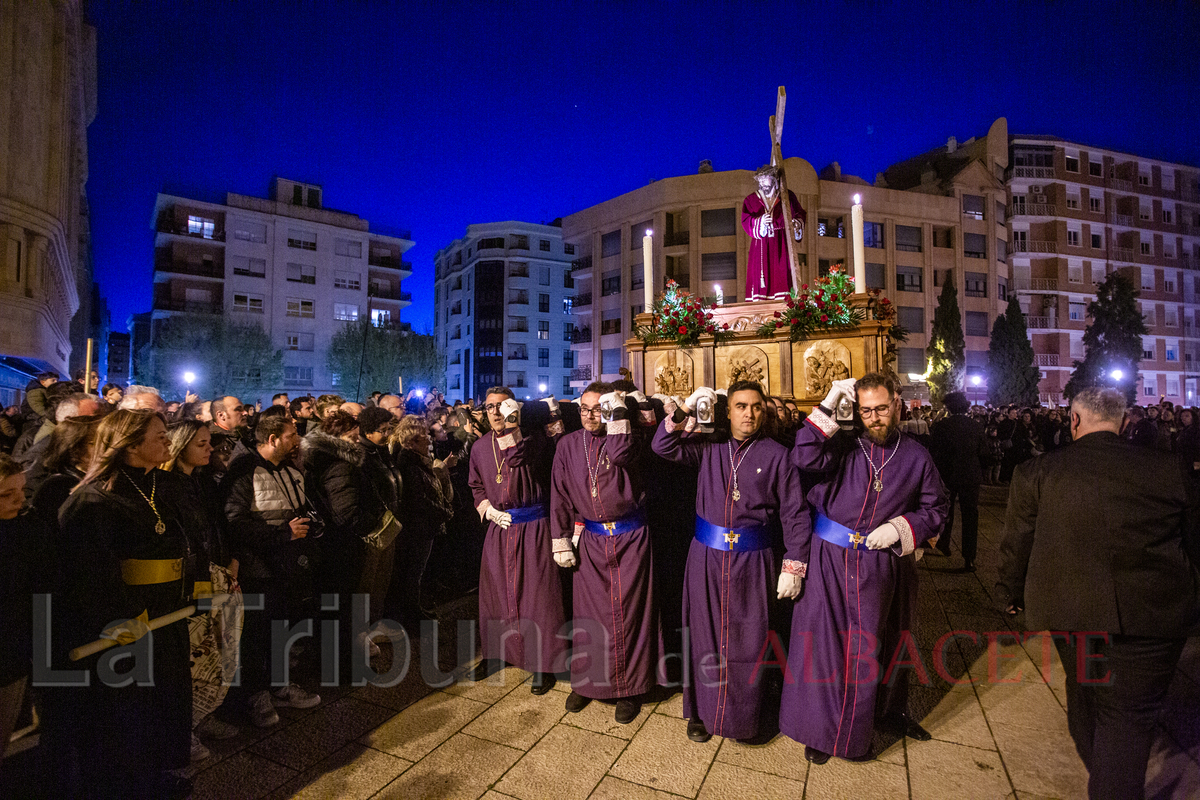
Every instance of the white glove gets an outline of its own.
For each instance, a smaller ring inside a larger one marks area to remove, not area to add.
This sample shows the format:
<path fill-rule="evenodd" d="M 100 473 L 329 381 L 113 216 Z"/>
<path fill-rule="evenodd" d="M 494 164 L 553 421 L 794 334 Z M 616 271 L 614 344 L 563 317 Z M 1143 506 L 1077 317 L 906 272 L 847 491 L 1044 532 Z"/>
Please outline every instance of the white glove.
<path fill-rule="evenodd" d="M 559 413 L 559 402 L 552 394 L 544 400 L 553 415 Z"/>
<path fill-rule="evenodd" d="M 520 404 L 512 398 L 506 398 L 500 405 L 499 411 L 501 415 L 507 423 L 520 423 Z"/>
<path fill-rule="evenodd" d="M 843 398 L 847 398 L 853 402 L 855 398 L 854 379 L 843 379 L 832 382 L 830 390 L 821 405 L 831 411 L 835 411 Z"/>
<path fill-rule="evenodd" d="M 666 395 L 661 393 L 657 393 L 652 395 L 652 399 L 657 399 L 665 405 L 669 397 Z"/>
<path fill-rule="evenodd" d="M 686 409 L 690 412 L 695 411 L 698 401 L 704 397 L 708 397 L 711 403 L 715 406 L 717 395 L 715 391 L 707 387 L 701 387 L 691 394 L 687 399 L 685 405 Z"/>
<path fill-rule="evenodd" d="M 893 523 L 887 522 L 873 530 L 867 537 L 867 545 L 870 550 L 879 550 L 889 548 L 899 542 L 900 536 L 899 531 Z"/>
<path fill-rule="evenodd" d="M 720 396 L 728 397 L 728 391 L 725 387 L 720 389 L 717 389 L 715 393 Z"/>
<path fill-rule="evenodd" d="M 641 406 L 648 403 L 648 399 L 641 391 L 635 391 L 629 395 L 631 397 Z"/>
<path fill-rule="evenodd" d="M 781 600 L 786 599 L 796 599 L 799 595 L 801 591 L 803 578 L 798 575 L 785 572 L 781 572 L 777 585 L 777 599 Z"/>
<path fill-rule="evenodd" d="M 574 397 L 570 402 L 577 405 L 581 405 L 581 398 L 579 397 Z"/>
<path fill-rule="evenodd" d="M 556 564 L 562 568 L 571 568 L 576 566 L 578 562 L 574 552 L 570 551 L 563 551 L 553 553 Z"/>
<path fill-rule="evenodd" d="M 610 414 L 615 419 L 616 417 L 614 412 L 619 408 L 624 413 L 626 407 L 625 402 L 626 393 L 622 391 L 613 391 L 602 396 L 599 401 L 602 409 Z"/>
<path fill-rule="evenodd" d="M 485 513 L 485 518 L 490 521 L 495 523 L 502 529 L 506 529 L 511 525 L 512 519 L 511 514 L 499 510 L 489 506 Z"/>

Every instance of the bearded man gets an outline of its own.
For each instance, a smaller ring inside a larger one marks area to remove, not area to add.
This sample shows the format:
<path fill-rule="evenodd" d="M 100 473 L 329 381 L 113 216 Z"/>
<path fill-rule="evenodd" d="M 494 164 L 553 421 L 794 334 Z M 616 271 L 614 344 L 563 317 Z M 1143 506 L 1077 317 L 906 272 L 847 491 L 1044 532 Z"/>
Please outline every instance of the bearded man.
<path fill-rule="evenodd" d="M 579 567 L 573 578 L 573 651 L 571 661 L 572 691 L 565 704 L 568 712 L 579 712 L 593 699 L 616 700 L 615 720 L 623 725 L 632 722 L 640 713 L 642 696 L 656 684 L 663 637 L 655 599 L 650 531 L 646 520 L 644 471 L 646 438 L 632 428 L 631 420 L 640 416 L 638 408 L 627 406 L 624 392 L 613 390 L 611 384 L 596 382 L 586 387 L 579 402 L 583 429 L 562 437 L 554 459 L 551 508 L 554 558 L 561 568 Z M 578 556 L 572 543 L 577 535 Z"/>
<path fill-rule="evenodd" d="M 930 735 L 907 716 L 907 669 L 891 670 L 892 664 L 919 657 L 914 637 L 917 588 L 915 549 L 936 538 L 945 521 L 948 506 L 946 490 L 926 449 L 899 431 L 901 397 L 896 376 L 872 372 L 858 380 L 836 380 L 822 404 L 813 410 L 797 434 L 791 460 L 813 485 L 807 499 L 816 512 L 806 594 L 793 614 L 788 663 L 780 715 L 780 731 L 806 746 L 806 759 L 823 765 L 832 754 L 851 759 L 867 755 L 878 711 L 880 726 L 923 741 Z M 832 415 L 843 399 L 856 400 L 863 433 L 842 431 Z"/>
<path fill-rule="evenodd" d="M 728 388 L 729 434 L 683 436 L 685 419 L 705 395 L 715 408 L 716 393 L 703 386 L 661 423 L 652 446 L 658 456 L 699 469 L 695 530 L 687 557 L 683 600 L 684 622 L 690 632 L 690 680 L 684 688 L 683 707 L 689 740 L 705 743 L 714 733 L 727 738 L 748 739 L 757 735 L 765 688 L 759 661 L 768 638 L 772 593 L 778 601 L 798 598 L 809 557 L 811 522 L 798 472 L 790 465 L 788 448 L 762 434 L 767 412 L 765 396 L 759 383 L 738 380 Z"/>

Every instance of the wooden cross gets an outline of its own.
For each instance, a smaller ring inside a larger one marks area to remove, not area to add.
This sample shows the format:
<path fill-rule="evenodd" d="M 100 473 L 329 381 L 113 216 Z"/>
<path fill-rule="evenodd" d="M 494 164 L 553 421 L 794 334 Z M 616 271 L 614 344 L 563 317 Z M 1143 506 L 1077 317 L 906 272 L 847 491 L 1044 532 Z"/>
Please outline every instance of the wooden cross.
<path fill-rule="evenodd" d="M 790 198 L 781 150 L 781 140 L 786 100 L 785 86 L 778 87 L 776 114 L 769 119 L 769 125 L 772 147 L 770 164 L 778 170 L 778 194 L 783 210 L 785 242 L 786 242 L 793 289 L 798 290 L 801 285 L 798 258 L 794 236 L 792 214 L 790 208 Z M 771 215 L 770 208 L 766 214 Z"/>

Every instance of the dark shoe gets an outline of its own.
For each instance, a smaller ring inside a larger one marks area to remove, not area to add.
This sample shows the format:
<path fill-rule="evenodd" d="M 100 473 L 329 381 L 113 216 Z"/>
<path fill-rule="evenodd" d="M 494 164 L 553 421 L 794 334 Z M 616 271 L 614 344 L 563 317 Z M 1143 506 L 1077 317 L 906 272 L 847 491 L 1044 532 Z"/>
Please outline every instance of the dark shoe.
<path fill-rule="evenodd" d="M 828 762 L 830 758 L 830 754 L 816 749 L 810 746 L 805 746 L 805 756 L 806 760 L 816 765 L 822 765 Z"/>
<path fill-rule="evenodd" d="M 620 724 L 628 724 L 635 720 L 641 711 L 642 705 L 640 698 L 622 698 L 617 701 L 615 713 L 615 721 Z"/>
<path fill-rule="evenodd" d="M 566 711 L 573 713 L 577 713 L 581 711 L 591 702 L 591 698 L 585 697 L 572 690 L 566 701 Z"/>
<path fill-rule="evenodd" d="M 701 719 L 697 718 L 688 721 L 687 730 L 687 735 L 688 739 L 694 742 L 701 743 L 707 742 L 711 739 L 711 735 Z"/>
<path fill-rule="evenodd" d="M 531 689 L 531 693 L 536 696 L 540 696 L 544 695 L 551 690 L 556 683 L 556 676 L 552 673 L 536 673 L 533 678 Z"/>
<path fill-rule="evenodd" d="M 911 738 L 917 741 L 929 741 L 932 737 L 925 729 L 905 714 L 892 714 L 881 720 L 881 727 L 890 732 Z"/>
<path fill-rule="evenodd" d="M 485 680 L 500 669 L 503 662 L 492 659 L 482 659 L 479 664 L 468 673 L 466 680 L 473 682 L 477 682 Z"/>
<path fill-rule="evenodd" d="M 963 571 L 966 573 L 973 573 L 977 570 L 973 561 L 965 561 L 964 564 Z"/>

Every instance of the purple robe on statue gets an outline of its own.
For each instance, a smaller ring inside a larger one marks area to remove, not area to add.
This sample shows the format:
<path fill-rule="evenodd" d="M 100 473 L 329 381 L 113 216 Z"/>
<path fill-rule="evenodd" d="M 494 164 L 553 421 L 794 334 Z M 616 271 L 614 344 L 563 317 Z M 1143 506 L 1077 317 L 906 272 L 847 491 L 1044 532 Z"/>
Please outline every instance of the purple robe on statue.
<path fill-rule="evenodd" d="M 755 193 L 746 197 L 742 206 L 742 226 L 750 238 L 747 265 L 745 296 L 746 301 L 777 299 L 786 297 L 791 287 L 791 272 L 784 229 L 783 207 L 776 196 L 770 212 L 772 223 L 768 236 L 764 236 L 759 224 L 767 213 L 767 206 L 760 193 Z M 806 215 L 794 192 L 788 191 L 793 220 L 806 221 Z"/>
<path fill-rule="evenodd" d="M 894 548 L 879 550 L 850 550 L 814 536 L 806 584 L 793 616 L 789 650 L 789 679 L 784 681 L 779 730 L 794 740 L 833 755 L 856 759 L 869 751 L 876 716 L 906 710 L 908 668 L 889 669 L 889 664 L 920 658 L 915 639 L 917 577 L 914 550 L 937 536 L 943 526 L 948 508 L 947 493 L 928 452 L 915 441 L 897 431 L 882 448 L 867 437 L 843 432 L 822 407 L 815 407 L 797 434 L 791 460 L 800 469 L 819 481 L 807 494 L 814 511 L 865 536 L 886 522 L 894 523 L 901 536 Z M 868 456 L 880 471 L 883 491 L 875 492 Z"/>
<path fill-rule="evenodd" d="M 661 627 L 653 590 L 653 567 L 649 527 L 643 523 L 634 530 L 613 536 L 582 530 L 578 544 L 578 570 L 573 577 L 573 633 L 571 663 L 572 689 L 583 696 L 595 699 L 625 698 L 643 694 L 658 682 L 659 661 L 663 650 Z M 594 434 L 583 429 L 564 436 L 559 442 L 553 466 L 551 511 L 554 538 L 569 539 L 582 521 L 611 522 L 644 513 L 645 496 L 641 474 L 643 436 L 630 431 L 630 420 L 609 423 L 607 433 Z M 588 462 L 596 476 L 596 497 L 592 496 Z"/>
<path fill-rule="evenodd" d="M 661 423 L 653 441 L 654 452 L 667 459 L 699 468 L 696 514 L 712 524 L 727 528 L 765 526 L 771 530 L 775 546 L 759 550 L 739 552 L 712 549 L 693 537 L 687 557 L 683 603 L 684 622 L 689 632 L 690 679 L 683 688 L 683 716 L 701 719 L 710 733 L 743 740 L 757 735 L 765 685 L 759 664 L 781 656 L 768 648 L 768 619 L 780 570 L 776 548 L 782 547 L 784 564 L 803 576 L 809 556 L 811 522 L 798 474 L 789 462 L 789 450 L 773 440 L 759 435 L 740 443 L 735 440 L 716 442 L 697 436 L 683 436 L 683 429 L 668 418 Z M 732 500 L 730 452 L 737 465 L 739 501 Z"/>
<path fill-rule="evenodd" d="M 484 544 L 479 581 L 479 612 L 483 658 L 499 659 L 531 672 L 558 672 L 565 668 L 566 640 L 560 637 L 565 621 L 561 583 L 551 550 L 549 515 L 527 523 L 512 523 L 506 530 L 489 522 Z M 477 508 L 485 499 L 501 511 L 549 503 L 550 472 L 554 453 L 553 441 L 539 433 L 525 438 L 507 450 L 500 449 L 494 431 L 479 439 L 471 449 L 469 481 Z"/>

